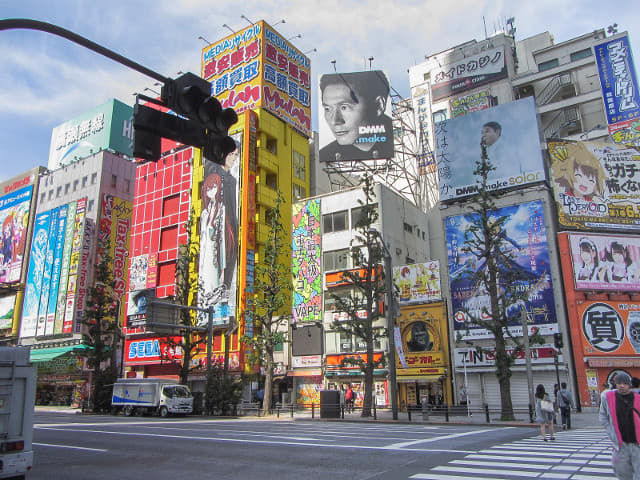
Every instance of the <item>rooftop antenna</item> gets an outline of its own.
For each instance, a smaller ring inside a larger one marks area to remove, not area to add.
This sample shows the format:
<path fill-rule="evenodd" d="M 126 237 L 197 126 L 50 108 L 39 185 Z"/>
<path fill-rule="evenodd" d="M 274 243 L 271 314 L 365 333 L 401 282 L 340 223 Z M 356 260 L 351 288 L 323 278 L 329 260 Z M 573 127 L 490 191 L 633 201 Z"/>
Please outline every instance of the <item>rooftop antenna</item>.
<path fill-rule="evenodd" d="M 485 35 L 485 41 L 488 37 L 486 23 L 485 16 L 481 17 L 483 18 L 484 29 Z"/>
<path fill-rule="evenodd" d="M 333 64 L 334 72 L 337 73 L 336 65 L 336 61 L 334 58 L 332 61 L 331 59 L 332 66 Z"/>
<path fill-rule="evenodd" d="M 371 66 L 372 62 L 374 59 L 374 57 L 372 56 L 368 58 L 369 62 L 369 68 L 371 71 Z"/>

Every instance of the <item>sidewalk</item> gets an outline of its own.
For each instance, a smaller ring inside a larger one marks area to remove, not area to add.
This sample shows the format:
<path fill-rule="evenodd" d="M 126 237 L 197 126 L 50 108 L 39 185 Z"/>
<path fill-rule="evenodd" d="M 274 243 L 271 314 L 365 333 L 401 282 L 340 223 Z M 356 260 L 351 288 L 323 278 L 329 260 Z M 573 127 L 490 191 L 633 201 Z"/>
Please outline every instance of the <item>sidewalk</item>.
<path fill-rule="evenodd" d="M 516 421 L 501 421 L 492 414 L 490 416 L 490 423 L 486 423 L 486 414 L 476 413 L 470 416 L 462 415 L 451 415 L 448 422 L 443 414 L 430 415 L 425 422 L 421 413 L 417 412 L 412 412 L 410 420 L 407 412 L 398 412 L 398 421 L 392 420 L 392 414 L 389 409 L 377 410 L 376 417 L 362 418 L 359 411 L 352 413 L 345 413 L 344 419 L 330 419 L 320 418 L 319 408 L 313 412 L 309 410 L 296 410 L 292 419 L 290 411 L 280 411 L 279 420 L 310 421 L 344 421 L 353 422 L 413 424 L 454 425 L 484 425 L 530 427 L 537 427 L 536 423 L 532 423 L 523 415 L 516 415 Z M 593 408 L 591 411 L 575 412 L 571 413 L 572 428 L 601 428 L 598 419 L 598 413 Z M 82 409 L 62 406 L 35 406 L 35 412 L 44 413 L 82 414 Z M 275 420 L 279 418 L 274 414 L 267 417 L 250 416 L 234 417 L 235 418 L 262 420 Z M 195 416 L 189 416 L 185 418 L 199 418 Z M 210 417 L 222 419 L 224 417 Z M 555 425 L 556 431 L 559 425 Z"/>

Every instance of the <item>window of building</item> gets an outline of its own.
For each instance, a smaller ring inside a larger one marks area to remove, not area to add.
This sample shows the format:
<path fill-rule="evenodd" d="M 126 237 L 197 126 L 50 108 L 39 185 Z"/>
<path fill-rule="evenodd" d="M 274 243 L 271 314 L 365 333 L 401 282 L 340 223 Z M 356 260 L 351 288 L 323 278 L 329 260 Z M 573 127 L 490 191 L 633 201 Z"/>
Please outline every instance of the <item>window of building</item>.
<path fill-rule="evenodd" d="M 545 62 L 539 63 L 538 68 L 540 72 L 548 70 L 558 66 L 559 62 L 557 58 Z"/>
<path fill-rule="evenodd" d="M 273 173 L 267 173 L 266 175 L 265 182 L 268 187 L 274 190 L 277 190 L 277 174 Z"/>
<path fill-rule="evenodd" d="M 404 222 L 403 225 L 404 231 L 408 232 L 409 233 L 413 233 L 413 226 L 408 224 L 409 223 Z"/>
<path fill-rule="evenodd" d="M 160 250 L 166 250 L 170 249 L 177 248 L 178 244 L 178 226 L 174 225 L 161 230 L 160 239 Z"/>
<path fill-rule="evenodd" d="M 117 185 L 117 177 L 116 175 L 112 175 L 111 178 L 111 187 L 115 188 Z"/>
<path fill-rule="evenodd" d="M 82 179 L 82 188 L 85 188 L 87 185 L 88 181 L 88 177 L 86 176 L 85 175 Z"/>
<path fill-rule="evenodd" d="M 340 250 L 324 252 L 323 257 L 323 267 L 325 271 L 345 270 L 349 268 L 350 260 L 350 254 L 349 249 L 342 249 Z"/>
<path fill-rule="evenodd" d="M 305 168 L 305 157 L 300 153 L 294 150 L 292 153 L 293 169 L 294 177 L 301 180 L 305 180 L 306 173 Z"/>
<path fill-rule="evenodd" d="M 54 192 L 55 191 L 51 190 L 49 191 L 48 200 L 52 200 Z"/>
<path fill-rule="evenodd" d="M 353 229 L 357 228 L 359 222 L 364 221 L 364 207 L 358 207 L 351 209 L 351 228 Z M 374 206 L 374 210 L 378 207 Z"/>
<path fill-rule="evenodd" d="M 266 143 L 266 149 L 270 152 L 275 155 L 277 155 L 277 139 L 267 136 Z"/>
<path fill-rule="evenodd" d="M 347 212 L 345 209 L 344 211 L 336 212 L 324 215 L 323 218 L 323 232 L 328 233 L 346 230 L 348 228 L 347 221 Z"/>
<path fill-rule="evenodd" d="M 415 259 L 411 258 L 412 257 L 407 256 L 405 260 L 405 263 L 408 264 L 413 264 L 415 263 Z"/>
<path fill-rule="evenodd" d="M 77 180 L 74 180 L 73 185 L 73 190 L 74 192 L 77 191 L 79 184 L 79 180 L 75 179 Z"/>
<path fill-rule="evenodd" d="M 126 193 L 129 193 L 130 191 L 130 180 L 128 179 L 124 179 L 123 191 Z"/>
<path fill-rule="evenodd" d="M 46 198 L 46 193 L 42 192 L 40 198 L 40 202 L 44 202 Z"/>
<path fill-rule="evenodd" d="M 570 59 L 571 61 L 575 61 L 592 56 L 592 52 L 591 48 L 581 50 L 577 51 L 570 54 Z"/>
<path fill-rule="evenodd" d="M 175 283 L 175 275 L 176 265 L 175 261 L 170 261 L 172 262 L 161 263 L 158 265 L 158 269 L 157 286 L 166 286 L 171 285 Z"/>
<path fill-rule="evenodd" d="M 433 113 L 433 122 L 434 124 L 442 121 L 447 120 L 447 111 L 446 109 L 442 109 Z"/>
<path fill-rule="evenodd" d="M 179 194 L 175 194 L 167 197 L 162 200 L 162 217 L 178 213 L 180 204 L 180 198 Z"/>
<path fill-rule="evenodd" d="M 89 212 L 92 212 L 94 208 L 95 201 L 93 200 L 89 200 L 88 204 L 88 208 L 87 206 Z"/>
<path fill-rule="evenodd" d="M 298 200 L 306 197 L 306 190 L 304 187 L 294 183 L 292 185 L 292 192 L 294 200 Z"/>
<path fill-rule="evenodd" d="M 346 352 L 348 352 L 355 351 L 353 343 L 351 334 L 349 334 L 345 332 L 340 332 L 340 350 Z"/>
<path fill-rule="evenodd" d="M 96 184 L 97 180 L 97 173 L 93 173 L 91 176 L 91 183 L 92 185 Z"/>
<path fill-rule="evenodd" d="M 59 198 L 62 194 L 62 186 L 58 186 L 56 189 L 56 198 Z"/>

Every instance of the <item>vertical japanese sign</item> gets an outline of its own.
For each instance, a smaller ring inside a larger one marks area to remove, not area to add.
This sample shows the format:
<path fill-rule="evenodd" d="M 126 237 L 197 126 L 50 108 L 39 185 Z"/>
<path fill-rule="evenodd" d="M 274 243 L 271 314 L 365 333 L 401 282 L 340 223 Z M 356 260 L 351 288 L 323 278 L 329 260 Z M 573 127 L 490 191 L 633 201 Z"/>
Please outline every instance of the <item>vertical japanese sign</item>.
<path fill-rule="evenodd" d="M 551 160 L 550 175 L 561 226 L 586 230 L 606 228 L 640 230 L 640 148 L 592 142 L 582 142 L 563 141 L 547 143 Z"/>
<path fill-rule="evenodd" d="M 436 162 L 432 151 L 430 135 L 431 123 L 431 117 L 428 87 L 424 86 L 416 87 L 412 89 L 412 99 L 415 116 L 415 122 L 419 137 L 418 172 L 422 175 L 436 171 Z"/>
<path fill-rule="evenodd" d="M 56 239 L 57 229 L 58 209 L 54 209 L 50 211 L 50 220 L 48 237 L 43 275 L 42 288 L 40 295 L 40 301 L 37 324 L 36 331 L 36 336 L 44 336 L 46 331 L 46 322 L 48 311 L 48 304 L 50 293 L 51 280 L 53 265 L 53 261 Z"/>
<path fill-rule="evenodd" d="M 14 191 L 0 198 L 0 225 L 2 225 L 2 236 L 0 240 L 0 283 L 12 283 L 20 280 L 25 249 L 27 229 L 33 186 L 28 186 Z"/>
<path fill-rule="evenodd" d="M 70 263 L 77 205 L 76 201 L 67 204 L 67 214 L 62 253 L 59 284 L 57 296 L 57 300 L 54 327 L 54 334 L 58 334 L 62 333 L 66 308 L 66 303 Z"/>
<path fill-rule="evenodd" d="M 292 245 L 293 315 L 293 322 L 322 322 L 322 284 L 321 255 L 321 226 L 320 199 L 315 199 L 305 202 L 294 203 L 292 207 Z"/>
<path fill-rule="evenodd" d="M 594 46 L 606 110 L 610 133 L 623 129 L 629 128 L 631 121 L 640 117 L 640 98 L 632 54 L 628 36 L 626 34 L 620 37 Z"/>
<path fill-rule="evenodd" d="M 530 326 L 537 326 L 542 334 L 556 333 L 557 325 L 548 245 L 542 201 L 536 201 L 500 208 L 491 213 L 493 218 L 508 217 L 503 226 L 504 248 L 511 255 L 504 267 L 520 273 L 520 289 L 529 292 L 526 308 Z M 486 267 L 485 259 L 477 257 L 471 253 L 465 252 L 464 247 L 474 213 L 471 217 L 463 215 L 447 217 L 445 223 L 452 302 L 451 306 L 454 319 L 454 329 L 462 334 L 462 338 L 491 338 L 491 334 L 487 330 L 469 322 L 469 311 L 477 318 L 486 318 L 490 309 L 490 298 L 483 285 L 477 283 L 473 277 L 475 272 Z M 514 335 L 522 336 L 519 308 L 514 308 L 509 328 Z"/>
<path fill-rule="evenodd" d="M 66 302 L 62 333 L 72 333 L 76 303 L 76 290 L 82 250 L 83 246 L 86 203 L 86 197 L 77 201 L 75 218 L 73 223 L 74 227 L 70 255 L 68 281 L 67 280 Z"/>
<path fill-rule="evenodd" d="M 52 266 L 50 290 L 49 296 L 45 332 L 45 336 L 53 335 L 55 330 L 55 321 L 59 288 L 60 284 L 62 259 L 67 220 L 68 206 L 63 204 L 58 210 L 58 214 L 56 226 L 53 238 L 54 244 L 54 250 Z"/>

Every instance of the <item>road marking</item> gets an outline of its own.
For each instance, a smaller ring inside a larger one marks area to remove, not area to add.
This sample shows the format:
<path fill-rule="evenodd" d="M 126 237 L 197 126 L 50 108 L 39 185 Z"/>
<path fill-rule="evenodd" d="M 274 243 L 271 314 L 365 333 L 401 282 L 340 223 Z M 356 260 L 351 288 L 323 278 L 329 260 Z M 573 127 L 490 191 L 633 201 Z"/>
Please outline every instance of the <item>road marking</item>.
<path fill-rule="evenodd" d="M 185 435 L 176 435 L 134 432 L 122 432 L 103 430 L 77 429 L 75 428 L 39 427 L 38 430 L 46 430 L 72 432 L 94 433 L 127 436 L 166 438 L 220 442 L 245 443 L 298 446 L 305 446 L 327 448 L 352 449 L 379 450 L 385 450 L 409 452 L 433 452 L 469 454 L 474 452 L 466 450 L 438 449 L 401 448 L 389 446 L 351 445 L 326 444 L 311 442 L 290 442 L 266 440 L 237 439 L 213 437 L 208 437 Z"/>
<path fill-rule="evenodd" d="M 433 442 L 455 438 L 482 433 L 493 431 L 496 429 L 485 429 L 483 430 L 478 430 L 469 432 L 465 432 L 456 434 L 447 435 L 422 439 L 406 442 L 392 444 L 387 447 L 391 448 L 402 448 L 413 445 L 421 443 L 426 443 Z M 516 427 L 505 427 L 508 429 Z"/>
<path fill-rule="evenodd" d="M 496 469 L 477 468 L 463 467 L 459 467 L 448 465 L 443 466 L 439 466 L 432 469 L 432 471 L 457 472 L 461 473 L 476 474 L 496 474 L 508 476 L 515 476 L 526 477 L 531 478 L 535 472 L 514 470 L 500 469 L 500 471 L 496 471 Z"/>
<path fill-rule="evenodd" d="M 103 452 L 108 452 L 108 450 L 104 449 L 98 449 L 85 447 L 81 447 L 68 445 L 57 445 L 53 444 L 37 443 L 33 442 L 32 445 L 48 447 L 63 448 L 82 450 L 88 451 Z"/>

